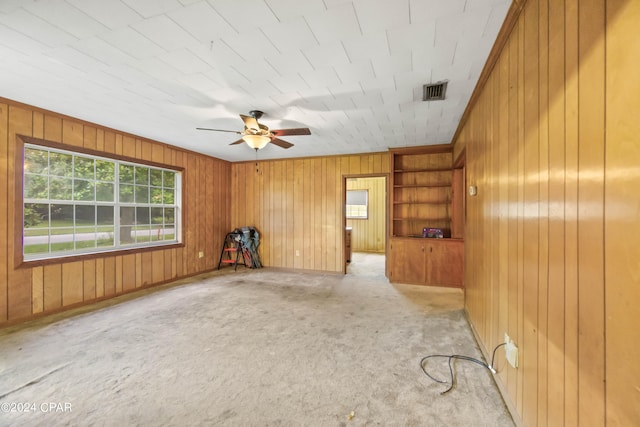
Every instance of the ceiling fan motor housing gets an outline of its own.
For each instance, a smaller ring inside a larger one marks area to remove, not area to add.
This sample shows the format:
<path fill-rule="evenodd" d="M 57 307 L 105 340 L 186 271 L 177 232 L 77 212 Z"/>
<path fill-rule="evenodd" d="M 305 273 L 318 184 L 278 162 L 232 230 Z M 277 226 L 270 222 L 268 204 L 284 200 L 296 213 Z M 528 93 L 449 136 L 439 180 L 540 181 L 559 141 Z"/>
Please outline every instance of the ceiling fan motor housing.
<path fill-rule="evenodd" d="M 259 110 L 251 110 L 250 112 L 249 110 L 249 115 L 257 120 L 261 118 L 263 115 L 265 113 Z"/>

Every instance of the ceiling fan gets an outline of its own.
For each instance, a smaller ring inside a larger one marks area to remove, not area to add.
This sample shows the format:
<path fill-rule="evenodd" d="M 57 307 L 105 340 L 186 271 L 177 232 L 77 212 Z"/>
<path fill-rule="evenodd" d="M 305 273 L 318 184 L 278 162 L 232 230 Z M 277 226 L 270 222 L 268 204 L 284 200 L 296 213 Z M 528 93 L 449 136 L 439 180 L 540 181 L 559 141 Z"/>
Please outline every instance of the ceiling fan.
<path fill-rule="evenodd" d="M 289 129 L 271 130 L 265 125 L 258 123 L 258 119 L 262 117 L 264 113 L 258 110 L 251 110 L 248 115 L 239 114 L 244 123 L 244 131 L 236 131 L 219 129 L 203 128 L 196 128 L 199 130 L 203 130 L 235 133 L 243 136 L 242 138 L 229 144 L 232 145 L 240 144 L 245 141 L 251 148 L 257 150 L 263 148 L 269 143 L 271 143 L 285 149 L 292 148 L 293 144 L 278 138 L 281 136 L 311 135 L 309 128 L 297 128 Z"/>

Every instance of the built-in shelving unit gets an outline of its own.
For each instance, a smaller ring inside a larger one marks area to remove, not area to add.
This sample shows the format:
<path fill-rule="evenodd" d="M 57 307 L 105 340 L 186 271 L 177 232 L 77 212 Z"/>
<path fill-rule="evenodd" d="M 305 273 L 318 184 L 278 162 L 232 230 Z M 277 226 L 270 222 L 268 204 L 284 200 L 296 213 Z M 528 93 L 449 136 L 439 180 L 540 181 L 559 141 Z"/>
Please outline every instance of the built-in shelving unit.
<path fill-rule="evenodd" d="M 449 236 L 451 227 L 452 195 L 452 156 L 450 147 L 437 146 L 432 148 L 397 150 L 393 150 L 391 158 L 393 175 L 392 190 L 392 214 L 391 237 L 408 237 L 421 236 L 423 228 L 441 228 L 446 229 Z"/>
<path fill-rule="evenodd" d="M 460 186 L 462 174 L 453 169 L 452 151 L 450 145 L 441 145 L 391 150 L 391 165 L 392 175 L 390 205 L 391 217 L 389 227 L 390 232 L 388 268 L 389 278 L 392 282 L 459 287 L 463 286 L 463 266 L 464 248 L 459 221 L 462 192 Z M 459 238 L 422 238 L 424 228 L 442 228 L 446 237 L 454 236 Z"/>

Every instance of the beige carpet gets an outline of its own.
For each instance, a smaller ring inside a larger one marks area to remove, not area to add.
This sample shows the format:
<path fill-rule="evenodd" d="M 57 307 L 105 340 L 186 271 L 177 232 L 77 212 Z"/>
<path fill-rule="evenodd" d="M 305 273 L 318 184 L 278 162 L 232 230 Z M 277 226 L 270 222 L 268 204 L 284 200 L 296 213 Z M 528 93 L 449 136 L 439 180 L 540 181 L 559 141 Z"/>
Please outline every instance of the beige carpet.
<path fill-rule="evenodd" d="M 229 269 L 120 299 L 118 304 L 105 303 L 0 331 L 0 425 L 30 426 L 79 425 L 129 426 L 133 425 L 328 426 L 509 426 L 513 424 L 488 371 L 475 364 L 458 361 L 455 365 L 457 384 L 451 393 L 440 395 L 447 385 L 434 383 L 424 376 L 418 364 L 423 356 L 433 353 L 455 353 L 481 357 L 462 311 L 462 292 L 455 290 L 389 284 L 379 272 L 383 257 L 374 258 L 362 274 L 357 271 L 368 264 L 356 254 L 347 276 L 240 269 L 235 273 Z M 432 365 L 436 376 L 448 378 L 447 361 Z"/>

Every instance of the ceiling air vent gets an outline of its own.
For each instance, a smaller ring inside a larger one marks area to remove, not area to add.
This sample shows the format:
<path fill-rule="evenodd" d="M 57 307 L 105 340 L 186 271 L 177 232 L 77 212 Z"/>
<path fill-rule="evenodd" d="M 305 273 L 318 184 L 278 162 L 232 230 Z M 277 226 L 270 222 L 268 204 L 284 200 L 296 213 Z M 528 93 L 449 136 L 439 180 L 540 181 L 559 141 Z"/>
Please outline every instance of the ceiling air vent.
<path fill-rule="evenodd" d="M 423 101 L 445 100 L 445 94 L 447 86 L 447 81 L 433 84 L 427 84 L 423 86 Z"/>

